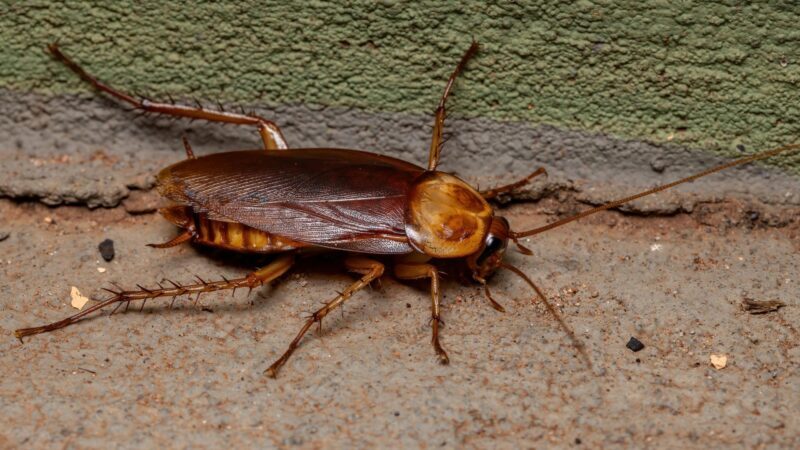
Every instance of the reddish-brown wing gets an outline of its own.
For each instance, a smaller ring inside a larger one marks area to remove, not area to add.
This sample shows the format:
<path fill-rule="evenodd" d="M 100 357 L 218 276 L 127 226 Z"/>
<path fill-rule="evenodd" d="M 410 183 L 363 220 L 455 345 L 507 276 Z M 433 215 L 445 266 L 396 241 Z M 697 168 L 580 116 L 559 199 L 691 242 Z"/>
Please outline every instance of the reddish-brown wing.
<path fill-rule="evenodd" d="M 187 159 L 162 170 L 158 177 L 160 193 L 169 199 L 190 206 L 196 211 L 216 215 L 277 235 L 323 247 L 381 254 L 399 254 L 411 252 L 404 230 L 404 214 L 407 195 L 414 180 L 424 171 L 421 167 L 396 159 L 361 151 L 338 149 L 294 149 L 287 151 L 242 151 L 213 154 L 195 159 Z"/>

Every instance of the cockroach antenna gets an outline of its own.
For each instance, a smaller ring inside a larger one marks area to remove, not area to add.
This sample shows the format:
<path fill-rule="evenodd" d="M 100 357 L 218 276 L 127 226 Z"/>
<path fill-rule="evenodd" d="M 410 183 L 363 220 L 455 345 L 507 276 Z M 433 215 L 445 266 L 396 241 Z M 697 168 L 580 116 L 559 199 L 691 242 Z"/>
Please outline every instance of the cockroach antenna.
<path fill-rule="evenodd" d="M 556 320 L 563 331 L 568 335 L 574 346 L 582 356 L 588 367 L 591 370 L 593 366 L 585 347 L 584 343 L 576 336 L 574 332 L 565 322 L 554 306 L 550 302 L 539 287 L 523 272 L 513 265 L 506 263 L 501 263 L 499 267 L 510 271 L 515 274 L 528 284 L 535 292 L 538 297 L 545 306 L 548 311 Z"/>
<path fill-rule="evenodd" d="M 703 171 L 698 173 L 633 195 L 612 201 L 602 205 L 540 227 L 529 230 L 518 232 L 510 232 L 509 237 L 514 240 L 538 234 L 561 226 L 599 212 L 617 207 L 643 197 L 651 195 L 674 187 L 682 184 L 691 182 L 703 177 L 734 167 L 760 160 L 770 158 L 782 153 L 791 151 L 800 148 L 800 144 L 791 144 L 737 159 Z"/>

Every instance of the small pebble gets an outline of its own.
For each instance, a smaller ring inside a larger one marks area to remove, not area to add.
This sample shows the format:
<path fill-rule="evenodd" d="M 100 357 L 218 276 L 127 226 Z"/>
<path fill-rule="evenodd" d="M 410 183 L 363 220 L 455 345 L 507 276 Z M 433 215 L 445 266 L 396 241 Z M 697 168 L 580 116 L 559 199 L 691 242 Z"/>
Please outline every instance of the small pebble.
<path fill-rule="evenodd" d="M 10 233 L 6 231 L 0 231 L 0 242 L 6 240 L 10 235 Z"/>
<path fill-rule="evenodd" d="M 99 273 L 105 273 L 107 269 L 103 267 L 98 267 L 97 269 Z"/>
<path fill-rule="evenodd" d="M 98 247 L 101 255 L 106 262 L 110 262 L 114 258 L 115 254 L 114 245 L 113 240 L 107 239 L 100 243 Z"/>
<path fill-rule="evenodd" d="M 759 301 L 749 298 L 744 298 L 742 302 L 742 308 L 751 314 L 762 314 L 777 311 L 781 308 L 786 306 L 786 303 L 778 300 L 771 300 Z"/>
<path fill-rule="evenodd" d="M 651 168 L 654 172 L 660 173 L 664 172 L 665 169 L 667 165 L 665 161 L 661 159 L 653 159 L 655 160 L 651 160 L 650 164 Z"/>
<path fill-rule="evenodd" d="M 638 352 L 645 348 L 645 345 L 640 341 L 634 337 L 633 338 L 632 336 L 626 345 L 627 348 L 634 352 Z"/>
<path fill-rule="evenodd" d="M 725 368 L 727 364 L 727 356 L 723 354 L 710 354 L 710 362 L 713 367 L 718 370 Z"/>

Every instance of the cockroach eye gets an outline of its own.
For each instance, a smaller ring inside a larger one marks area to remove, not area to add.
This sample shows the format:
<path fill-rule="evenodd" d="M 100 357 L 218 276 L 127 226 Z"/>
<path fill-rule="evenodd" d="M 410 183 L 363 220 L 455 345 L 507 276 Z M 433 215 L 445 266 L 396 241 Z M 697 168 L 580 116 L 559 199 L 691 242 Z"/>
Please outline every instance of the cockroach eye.
<path fill-rule="evenodd" d="M 482 266 L 485 262 L 487 258 L 503 248 L 504 244 L 502 240 L 494 236 L 489 236 L 487 239 L 487 243 L 484 249 L 481 254 L 476 261 L 479 266 Z"/>

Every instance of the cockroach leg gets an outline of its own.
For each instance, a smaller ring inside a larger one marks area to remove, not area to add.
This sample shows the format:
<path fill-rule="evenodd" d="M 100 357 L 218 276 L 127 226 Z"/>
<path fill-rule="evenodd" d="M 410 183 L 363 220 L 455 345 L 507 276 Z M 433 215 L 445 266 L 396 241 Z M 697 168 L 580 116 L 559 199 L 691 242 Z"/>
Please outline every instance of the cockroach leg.
<path fill-rule="evenodd" d="M 340 293 L 332 300 L 316 311 L 309 317 L 297 335 L 282 356 L 275 361 L 265 372 L 266 375 L 272 378 L 276 377 L 278 371 L 286 362 L 296 349 L 306 332 L 311 328 L 314 323 L 320 323 L 323 318 L 334 309 L 341 305 L 357 291 L 367 286 L 374 280 L 379 278 L 384 273 L 384 265 L 377 261 L 365 257 L 357 256 L 352 256 L 345 259 L 345 265 L 349 271 L 363 274 L 362 278 L 352 284 L 346 289 Z"/>
<path fill-rule="evenodd" d="M 280 150 L 289 148 L 278 126 L 273 122 L 256 115 L 207 110 L 201 106 L 189 106 L 170 103 L 153 102 L 146 99 L 140 100 L 130 95 L 120 91 L 100 81 L 91 75 L 62 52 L 56 43 L 48 45 L 49 52 L 58 60 L 64 64 L 86 82 L 90 84 L 95 88 L 144 112 L 165 114 L 180 117 L 226 123 L 257 126 L 266 150 Z"/>
<path fill-rule="evenodd" d="M 449 359 L 446 353 L 442 347 L 439 340 L 439 326 L 442 322 L 440 312 L 439 272 L 432 264 L 416 264 L 400 263 L 395 265 L 394 272 L 397 278 L 407 280 L 429 278 L 431 281 L 432 318 L 431 322 L 432 328 L 432 344 L 441 364 L 449 364 Z"/>
<path fill-rule="evenodd" d="M 515 182 L 488 190 L 480 192 L 483 197 L 488 200 L 498 197 L 499 195 L 511 192 L 529 183 L 534 178 L 540 175 L 548 176 L 545 168 L 539 168 L 524 178 Z"/>
<path fill-rule="evenodd" d="M 189 241 L 193 238 L 195 234 L 192 230 L 187 229 L 185 231 L 169 241 L 159 244 L 147 244 L 147 246 L 154 248 L 163 249 L 173 247 L 183 243 Z"/>
<path fill-rule="evenodd" d="M 442 139 L 444 124 L 446 117 L 446 101 L 450 94 L 453 85 L 459 73 L 463 70 L 470 58 L 477 53 L 480 45 L 474 40 L 469 48 L 465 53 L 449 78 L 435 114 L 429 158 L 428 170 L 435 170 L 439 162 L 442 147 L 443 143 Z"/>
<path fill-rule="evenodd" d="M 187 159 L 196 159 L 196 158 L 187 137 L 186 136 L 182 136 L 182 140 L 187 155 Z"/>
<path fill-rule="evenodd" d="M 283 254 L 266 266 L 243 277 L 224 281 L 214 281 L 183 285 L 172 282 L 173 287 L 152 289 L 142 287 L 138 290 L 127 291 L 123 290 L 111 291 L 113 296 L 65 319 L 43 326 L 15 330 L 15 334 L 21 341 L 23 337 L 51 331 L 66 327 L 75 323 L 93 312 L 104 308 L 115 303 L 126 303 L 126 310 L 131 301 L 163 297 L 175 297 L 183 295 L 244 287 L 250 287 L 259 286 L 276 279 L 288 271 L 294 261 L 294 253 Z"/>
<path fill-rule="evenodd" d="M 533 255 L 533 252 L 527 247 L 523 245 L 519 242 L 519 239 L 515 238 L 511 237 L 513 238 L 510 238 L 514 244 L 515 244 L 519 252 L 524 255 L 529 256 Z"/>
<path fill-rule="evenodd" d="M 505 313 L 504 307 L 495 300 L 492 295 L 488 284 L 484 283 L 484 293 L 486 298 L 490 303 L 490 304 L 497 312 Z"/>

